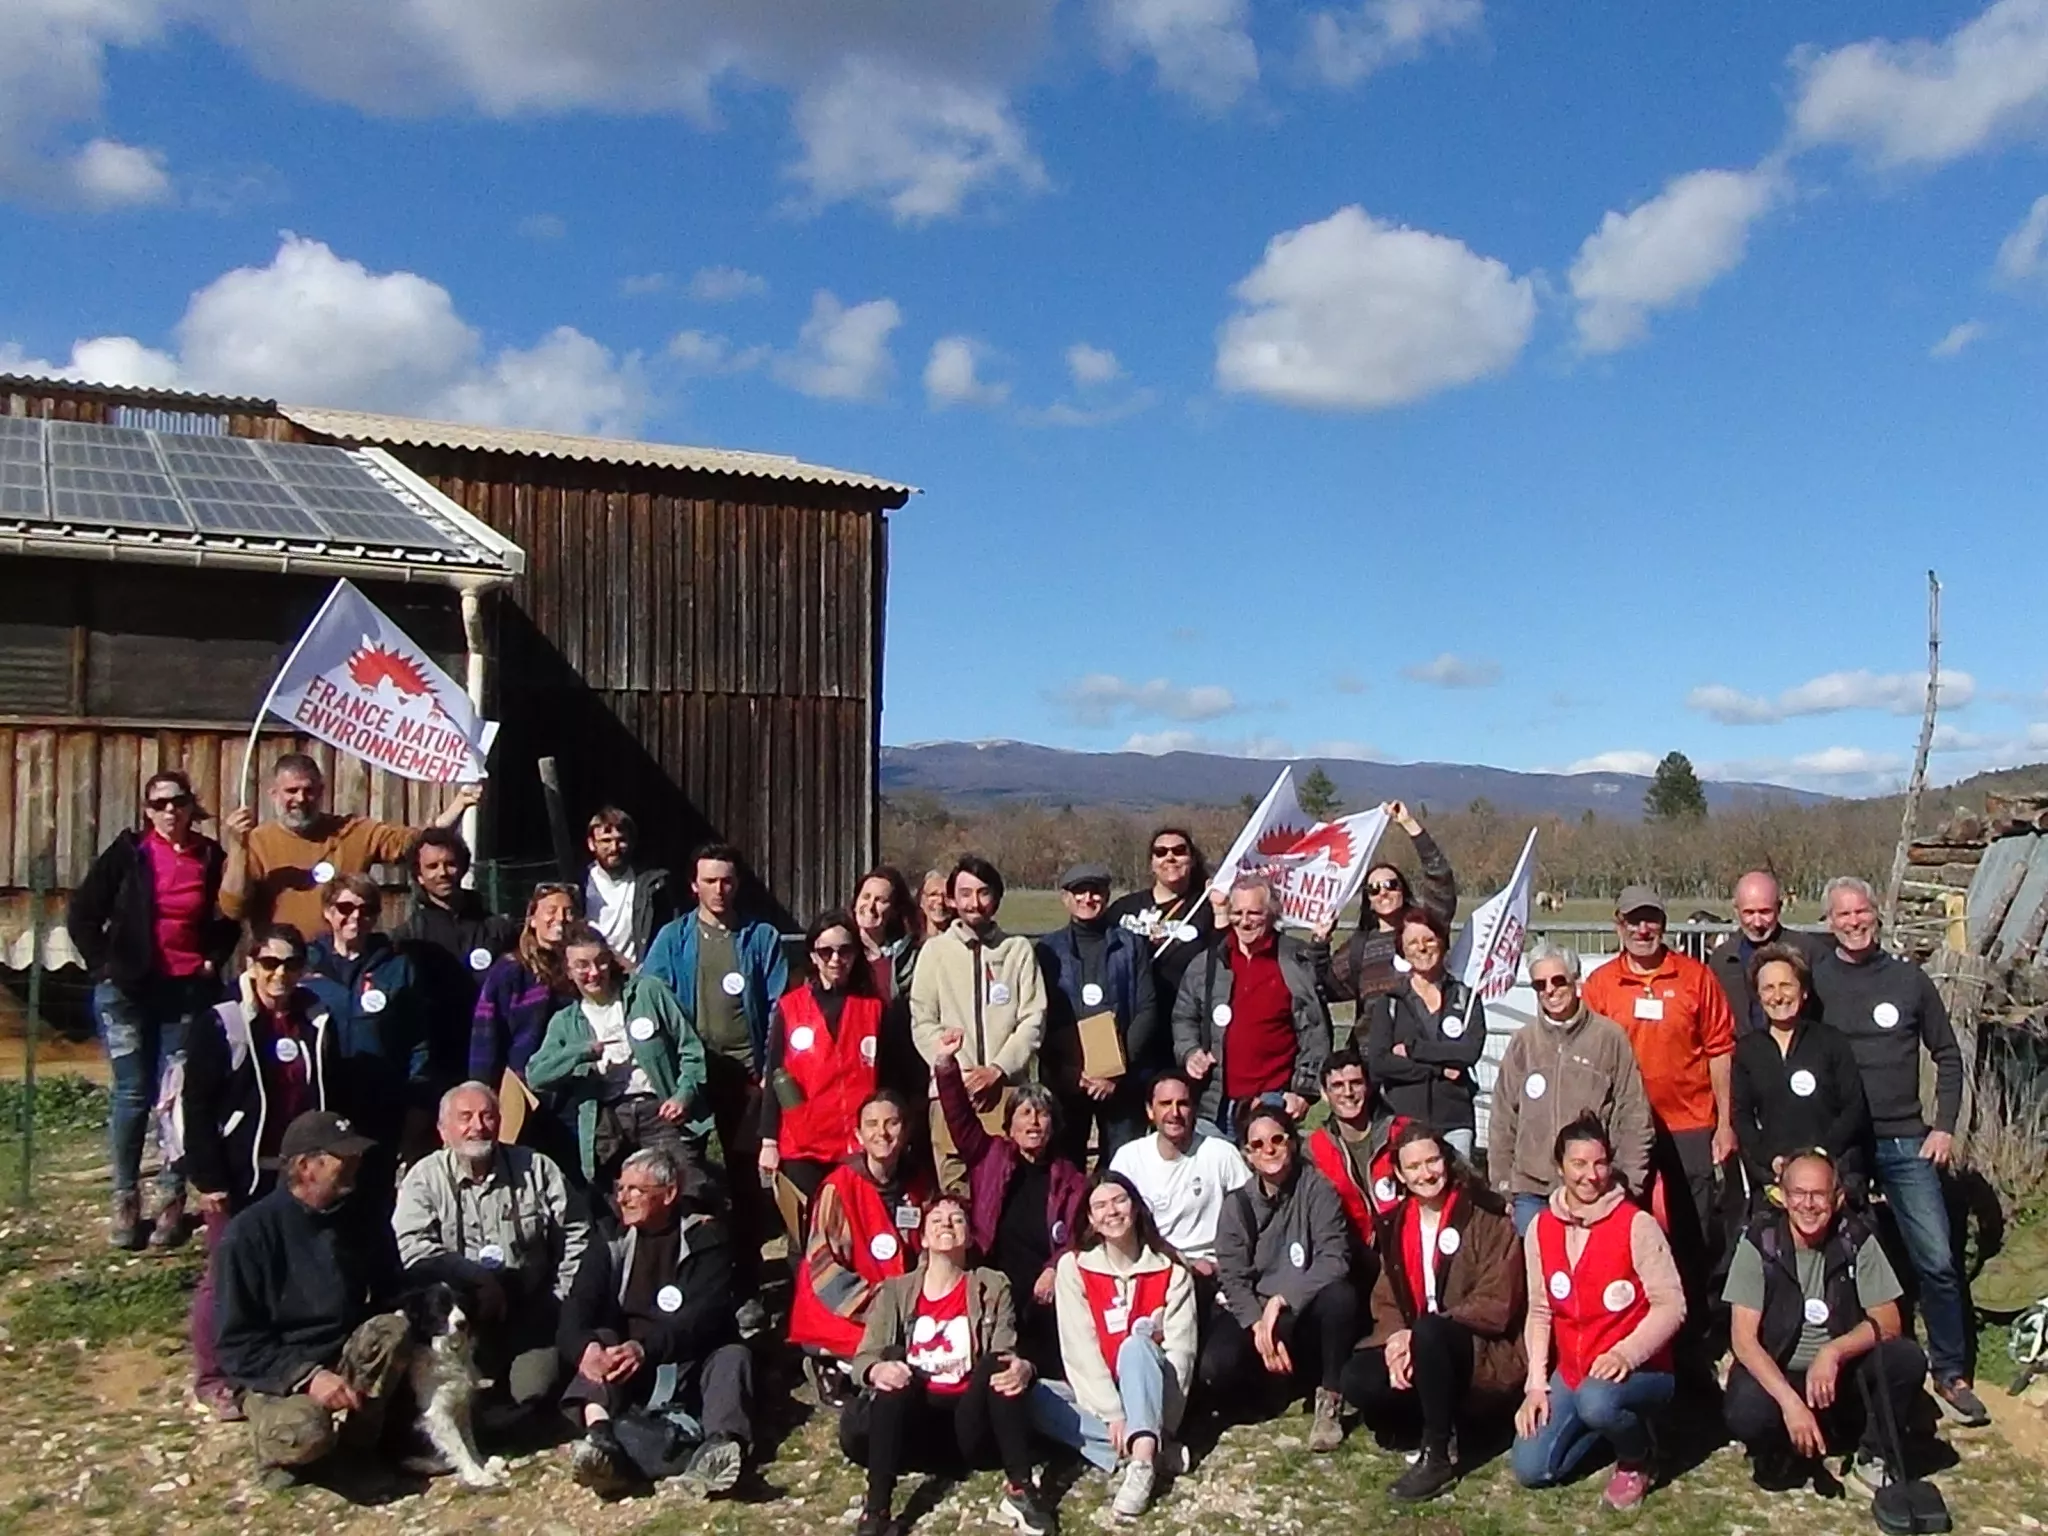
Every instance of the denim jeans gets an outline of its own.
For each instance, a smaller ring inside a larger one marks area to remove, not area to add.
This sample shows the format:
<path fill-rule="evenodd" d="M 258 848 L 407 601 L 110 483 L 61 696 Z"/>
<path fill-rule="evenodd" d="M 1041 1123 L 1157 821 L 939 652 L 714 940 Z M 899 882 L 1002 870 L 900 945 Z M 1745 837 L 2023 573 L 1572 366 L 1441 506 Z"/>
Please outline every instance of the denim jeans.
<path fill-rule="evenodd" d="M 1937 1165 L 1919 1156 L 1922 1137 L 1879 1137 L 1875 1143 L 1875 1182 L 1885 1196 L 1919 1285 L 1919 1305 L 1925 1329 L 1932 1376 L 1939 1385 L 1967 1374 L 1969 1335 L 1961 1284 L 1953 1254 L 1951 1229 Z"/>
<path fill-rule="evenodd" d="M 142 1153 L 165 1074 L 182 1059 L 187 1030 L 214 1001 L 218 988 L 210 978 L 159 979 L 131 990 L 103 980 L 92 992 L 92 1013 L 109 1061 L 112 1082 L 110 1138 L 115 1193 L 133 1193 L 139 1181 Z M 167 1200 L 183 1192 L 182 1171 L 167 1157 L 158 1175 L 159 1192 Z"/>
<path fill-rule="evenodd" d="M 1512 1217 L 1516 1234 L 1520 1237 L 1525 1237 L 1536 1219 L 1549 1204 L 1548 1196 L 1524 1193 L 1515 1193 L 1512 1198 Z"/>
<path fill-rule="evenodd" d="M 1531 1438 L 1516 1440 L 1511 1453 L 1511 1469 L 1516 1480 L 1525 1487 L 1542 1487 L 1565 1481 L 1591 1457 L 1603 1439 L 1611 1443 L 1620 1462 L 1640 1463 L 1650 1449 L 1643 1414 L 1672 1400 L 1676 1378 L 1667 1372 L 1635 1371 L 1618 1385 L 1586 1377 L 1575 1391 L 1554 1371 L 1549 1382 L 1550 1416 Z"/>
<path fill-rule="evenodd" d="M 1161 1437 L 1169 1427 L 1166 1415 L 1169 1391 L 1178 1396 L 1178 1384 L 1156 1340 L 1128 1335 L 1118 1352 L 1117 1378 L 1127 1441 L 1140 1433 Z M 1090 1463 L 1106 1471 L 1115 1468 L 1118 1458 L 1110 1440 L 1109 1425 L 1079 1407 L 1068 1384 L 1040 1379 L 1034 1386 L 1030 1402 L 1032 1429 L 1045 1438 L 1079 1451 Z"/>

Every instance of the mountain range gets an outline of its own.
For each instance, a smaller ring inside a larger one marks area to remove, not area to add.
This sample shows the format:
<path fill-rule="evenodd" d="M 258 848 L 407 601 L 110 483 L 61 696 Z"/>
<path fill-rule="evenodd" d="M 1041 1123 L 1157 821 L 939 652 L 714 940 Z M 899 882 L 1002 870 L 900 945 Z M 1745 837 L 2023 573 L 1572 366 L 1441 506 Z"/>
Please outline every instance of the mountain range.
<path fill-rule="evenodd" d="M 882 789 L 886 798 L 928 793 L 952 804 L 985 806 L 1009 802 L 1144 809 L 1173 805 L 1234 805 L 1246 796 L 1261 797 L 1279 772 L 1279 761 L 1198 753 L 1079 752 L 1008 740 L 928 743 L 882 748 Z M 1589 810 L 1609 819 L 1639 819 L 1648 777 L 1608 772 L 1569 774 L 1521 772 L 1479 765 L 1304 759 L 1297 766 L 1297 779 L 1318 763 L 1332 781 L 1345 808 L 1356 809 L 1392 799 L 1441 809 L 1460 808 L 1482 797 L 1501 809 L 1575 816 Z M 1829 796 L 1768 784 L 1707 782 L 1703 786 L 1711 809 L 1769 800 L 1802 804 L 1823 803 Z"/>

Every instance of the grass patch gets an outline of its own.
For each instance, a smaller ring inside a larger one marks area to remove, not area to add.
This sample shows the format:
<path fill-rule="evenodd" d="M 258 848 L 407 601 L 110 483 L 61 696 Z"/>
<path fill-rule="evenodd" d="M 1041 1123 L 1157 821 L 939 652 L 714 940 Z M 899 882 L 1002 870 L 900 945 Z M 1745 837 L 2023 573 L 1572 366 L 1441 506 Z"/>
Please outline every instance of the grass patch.
<path fill-rule="evenodd" d="M 105 1131 L 110 1122 L 111 1089 L 74 1073 L 39 1077 L 35 1086 L 35 1126 L 38 1137 Z M 17 1079 L 0 1080 L 0 1131 L 18 1148 L 28 1085 Z"/>
<path fill-rule="evenodd" d="M 61 1275 L 33 1284 L 10 1311 L 7 1322 L 15 1344 L 31 1345 L 81 1339 L 92 1346 L 173 1336 L 184 1329 L 191 1295 L 200 1274 L 197 1255 L 182 1255 L 177 1258 L 135 1261 L 115 1269 Z"/>

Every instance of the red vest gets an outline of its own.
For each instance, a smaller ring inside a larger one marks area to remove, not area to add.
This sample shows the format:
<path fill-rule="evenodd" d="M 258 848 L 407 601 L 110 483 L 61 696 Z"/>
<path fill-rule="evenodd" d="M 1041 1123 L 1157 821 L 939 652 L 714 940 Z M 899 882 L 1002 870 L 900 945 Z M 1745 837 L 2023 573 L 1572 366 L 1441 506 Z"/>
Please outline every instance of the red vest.
<path fill-rule="evenodd" d="M 1119 1353 L 1135 1319 L 1164 1313 L 1172 1274 L 1171 1267 L 1142 1273 L 1126 1278 L 1078 1267 L 1104 1362 L 1115 1380 Z M 1121 1292 L 1126 1305 L 1118 1307 Z"/>
<path fill-rule="evenodd" d="M 837 1358 L 849 1359 L 857 1352 L 864 1328 L 865 1309 L 880 1282 L 907 1273 L 917 1260 L 923 1213 L 934 1197 L 927 1177 L 920 1171 L 909 1176 L 901 1200 L 916 1215 L 908 1227 L 901 1226 L 875 1186 L 860 1172 L 844 1164 L 829 1174 L 819 1189 L 832 1188 L 845 1211 L 852 1234 L 851 1253 L 841 1256 L 871 1291 L 861 1307 L 850 1317 L 831 1310 L 816 1294 L 807 1258 L 797 1260 L 788 1334 L 791 1344 L 817 1348 Z"/>
<path fill-rule="evenodd" d="M 1649 1314 L 1650 1305 L 1633 1259 L 1631 1236 L 1633 1219 L 1641 1209 L 1626 1199 L 1588 1230 L 1587 1240 L 1575 1267 L 1566 1262 L 1566 1225 L 1548 1208 L 1539 1213 L 1535 1227 L 1542 1277 L 1549 1299 L 1558 1371 L 1570 1388 L 1577 1389 L 1593 1361 L 1629 1336 Z M 1671 1367 L 1668 1343 L 1644 1368 L 1668 1371 Z"/>
<path fill-rule="evenodd" d="M 783 1031 L 781 1065 L 803 1090 L 804 1102 L 782 1110 L 777 1144 L 783 1157 L 836 1164 L 859 1150 L 857 1124 L 860 1104 L 876 1089 L 875 1062 L 882 1011 L 880 1000 L 857 994 L 845 997 L 836 1039 L 828 1028 L 809 985 L 786 992 L 778 1004 L 778 1022 Z"/>
<path fill-rule="evenodd" d="M 1458 1202 L 1457 1192 L 1452 1191 L 1438 1212 L 1439 1223 L 1431 1251 L 1425 1254 L 1422 1249 L 1421 1207 L 1418 1201 L 1411 1199 L 1404 1202 L 1399 1217 L 1399 1239 L 1412 1307 L 1412 1316 L 1419 1316 L 1431 1310 L 1440 1310 L 1442 1301 L 1442 1282 L 1447 1276 L 1449 1259 L 1462 1241 L 1453 1224 Z M 1438 1278 L 1437 1309 L 1428 1307 L 1424 1265 Z M 1449 1248 L 1444 1245 L 1446 1233 L 1452 1234 Z"/>
<path fill-rule="evenodd" d="M 1393 1137 L 1406 1123 L 1397 1118 L 1390 1127 L 1388 1139 L 1370 1158 L 1371 1187 L 1361 1187 L 1350 1160 L 1336 1133 L 1326 1125 L 1311 1133 L 1306 1144 L 1310 1161 L 1336 1190 L 1350 1222 L 1363 1247 L 1374 1247 L 1376 1223 L 1397 1208 L 1405 1191 L 1396 1178 L 1391 1148 Z"/>

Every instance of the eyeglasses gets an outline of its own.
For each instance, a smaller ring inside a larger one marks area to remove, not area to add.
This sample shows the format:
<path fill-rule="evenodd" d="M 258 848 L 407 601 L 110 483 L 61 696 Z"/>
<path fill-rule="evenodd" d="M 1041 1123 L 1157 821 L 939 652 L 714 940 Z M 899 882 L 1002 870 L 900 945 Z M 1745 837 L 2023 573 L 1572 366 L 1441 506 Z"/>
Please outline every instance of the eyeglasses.
<path fill-rule="evenodd" d="M 331 904 L 330 910 L 344 917 L 365 912 L 368 904 L 358 901 L 338 901 Z"/>
<path fill-rule="evenodd" d="M 1395 881 L 1377 880 L 1379 881 L 1368 881 L 1365 888 L 1370 895 L 1397 893 L 1403 890 L 1403 882 Z"/>
<path fill-rule="evenodd" d="M 1166 846 L 1155 846 L 1151 848 L 1151 856 L 1155 858 L 1184 858 L 1189 856 L 1191 852 L 1190 846 L 1186 844 Z"/>
<path fill-rule="evenodd" d="M 845 945 L 820 945 L 812 947 L 811 954 L 820 959 L 850 959 L 860 952 L 858 946 L 847 944 Z"/>
<path fill-rule="evenodd" d="M 616 1192 L 619 1199 L 623 1200 L 629 1197 L 647 1198 L 655 1195 L 667 1186 L 648 1184 L 628 1183 L 621 1181 L 616 1187 Z"/>
<path fill-rule="evenodd" d="M 252 957 L 252 963 L 259 970 L 267 974 L 285 970 L 302 970 L 305 964 L 304 959 L 298 956 L 285 957 L 260 954 Z"/>
<path fill-rule="evenodd" d="M 193 802 L 193 796 L 186 794 L 181 794 L 167 798 L 151 798 L 144 803 L 149 811 L 166 812 L 185 807 Z"/>
<path fill-rule="evenodd" d="M 1262 1138 L 1247 1138 L 1246 1145 L 1249 1150 L 1273 1151 L 1285 1149 L 1290 1143 L 1285 1136 L 1276 1135 Z"/>
<path fill-rule="evenodd" d="M 1531 978 L 1531 985 L 1534 990 L 1541 992 L 1556 990 L 1567 990 L 1573 985 L 1570 977 L 1561 975 L 1556 977 L 1542 978 Z"/>

